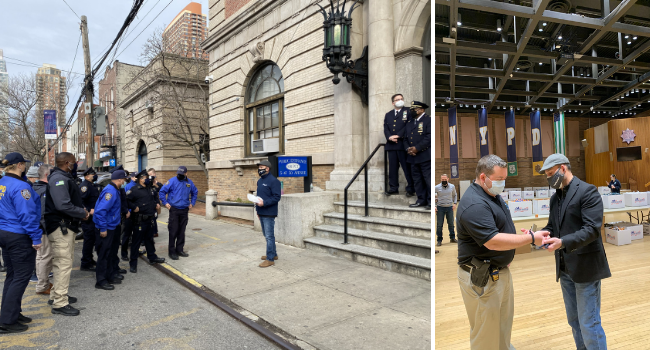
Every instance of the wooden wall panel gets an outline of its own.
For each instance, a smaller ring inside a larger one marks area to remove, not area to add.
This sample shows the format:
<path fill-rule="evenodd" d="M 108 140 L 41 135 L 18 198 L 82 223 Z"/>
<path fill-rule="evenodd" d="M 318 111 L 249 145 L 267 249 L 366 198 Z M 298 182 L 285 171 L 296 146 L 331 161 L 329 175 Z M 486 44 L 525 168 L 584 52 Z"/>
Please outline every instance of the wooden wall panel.
<path fill-rule="evenodd" d="M 444 145 L 443 148 L 443 152 L 444 158 L 449 159 L 450 155 L 449 148 L 449 142 L 450 142 L 448 117 L 447 116 L 441 116 L 442 122 L 443 141 Z"/>
<path fill-rule="evenodd" d="M 478 129 L 476 123 L 477 122 L 476 117 L 459 117 L 460 125 L 460 129 L 459 136 L 462 140 L 462 148 L 460 158 L 478 158 L 480 153 L 477 152 L 477 137 Z"/>
<path fill-rule="evenodd" d="M 567 156 L 571 157 L 574 156 L 580 156 L 580 152 L 581 142 L 579 130 L 579 121 L 566 121 L 566 130 Z"/>
<path fill-rule="evenodd" d="M 549 156 L 554 153 L 554 144 L 553 127 L 553 123 L 551 119 L 542 119 L 541 123 L 542 143 L 543 157 L 545 158 Z"/>
<path fill-rule="evenodd" d="M 507 142 L 506 137 L 505 118 L 494 118 L 494 124 L 495 154 L 505 160 L 507 159 Z"/>
<path fill-rule="evenodd" d="M 434 137 L 433 143 L 435 150 L 435 158 L 438 159 L 442 158 L 442 139 L 440 136 L 440 132 L 441 130 L 440 125 L 441 119 L 438 115 L 434 115 L 433 118 L 434 127 L 433 134 L 433 139 Z"/>
<path fill-rule="evenodd" d="M 522 158 L 526 156 L 525 141 L 525 136 L 524 119 L 515 119 L 515 137 L 517 158 Z"/>
<path fill-rule="evenodd" d="M 532 158 L 532 143 L 531 126 L 530 119 L 526 119 L 528 120 L 525 120 L 525 125 L 526 145 L 526 157 Z"/>
<path fill-rule="evenodd" d="M 610 139 L 609 149 L 613 156 L 613 171 L 622 183 L 628 183 L 630 178 L 636 179 L 640 191 L 646 191 L 645 184 L 650 182 L 650 156 L 644 149 L 650 147 L 650 117 L 634 118 L 618 120 L 613 120 L 608 123 Z M 621 133 L 628 128 L 634 131 L 636 135 L 635 141 L 630 143 L 629 146 L 641 146 L 642 152 L 642 159 L 634 161 L 618 162 L 616 155 L 616 148 L 621 147 L 628 147 L 629 144 L 622 142 Z"/>

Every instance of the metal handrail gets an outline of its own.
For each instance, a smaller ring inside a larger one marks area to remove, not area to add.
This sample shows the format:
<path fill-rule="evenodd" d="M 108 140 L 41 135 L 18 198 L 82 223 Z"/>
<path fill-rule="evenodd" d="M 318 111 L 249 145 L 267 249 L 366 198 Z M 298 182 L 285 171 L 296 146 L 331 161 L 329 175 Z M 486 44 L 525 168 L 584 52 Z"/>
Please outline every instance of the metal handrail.
<path fill-rule="evenodd" d="M 213 207 L 217 207 L 218 205 L 225 206 L 231 206 L 250 207 L 254 207 L 254 204 L 252 203 L 248 203 L 228 202 L 218 202 L 214 201 L 211 203 Z"/>
<path fill-rule="evenodd" d="M 365 217 L 369 217 L 368 194 L 368 173 L 367 166 L 369 162 L 373 157 L 380 147 L 384 147 L 384 187 L 386 191 L 388 187 L 388 173 L 387 152 L 385 148 L 385 143 L 379 143 L 350 181 L 344 189 L 344 240 L 343 244 L 348 244 L 348 189 L 354 182 L 360 174 L 363 169 L 364 171 L 364 177 L 365 187 L 364 191 L 365 199 Z"/>

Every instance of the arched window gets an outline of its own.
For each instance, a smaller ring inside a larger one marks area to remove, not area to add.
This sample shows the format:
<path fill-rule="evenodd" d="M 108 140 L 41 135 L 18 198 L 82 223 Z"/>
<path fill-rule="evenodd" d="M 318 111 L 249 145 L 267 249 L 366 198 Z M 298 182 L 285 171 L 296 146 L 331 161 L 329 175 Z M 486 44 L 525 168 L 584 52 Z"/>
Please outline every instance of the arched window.
<path fill-rule="evenodd" d="M 284 110 L 284 105 L 283 101 L 284 93 L 284 81 L 279 67 L 272 62 L 259 68 L 255 73 L 249 83 L 245 100 L 246 106 L 246 131 L 247 129 L 246 156 L 255 155 L 251 152 L 253 140 L 279 138 L 279 153 L 284 153 L 284 124 L 283 120 Z"/>
<path fill-rule="evenodd" d="M 141 139 L 138 149 L 138 170 L 139 172 L 145 169 L 147 169 L 148 163 L 148 156 L 147 149 L 145 143 Z"/>

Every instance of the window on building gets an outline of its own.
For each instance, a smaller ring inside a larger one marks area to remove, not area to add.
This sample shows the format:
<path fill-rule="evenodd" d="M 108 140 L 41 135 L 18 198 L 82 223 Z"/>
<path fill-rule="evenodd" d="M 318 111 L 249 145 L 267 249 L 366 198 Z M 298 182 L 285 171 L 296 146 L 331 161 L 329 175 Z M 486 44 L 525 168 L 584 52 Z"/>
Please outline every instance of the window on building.
<path fill-rule="evenodd" d="M 284 153 L 284 131 L 283 114 L 284 81 L 279 67 L 272 63 L 259 68 L 249 82 L 246 99 L 246 129 L 247 131 L 246 154 L 251 156 L 252 141 L 262 139 L 275 138 L 279 138 L 279 146 L 280 153 Z"/>

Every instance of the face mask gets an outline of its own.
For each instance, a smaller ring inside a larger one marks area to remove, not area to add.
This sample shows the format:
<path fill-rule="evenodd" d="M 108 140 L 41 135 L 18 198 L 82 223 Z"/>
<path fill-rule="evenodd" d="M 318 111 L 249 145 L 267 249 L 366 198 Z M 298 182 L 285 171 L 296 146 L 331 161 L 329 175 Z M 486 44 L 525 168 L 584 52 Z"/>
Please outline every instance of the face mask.
<path fill-rule="evenodd" d="M 179 181 L 183 181 L 185 179 L 185 175 L 178 174 L 177 177 L 177 178 Z"/>
<path fill-rule="evenodd" d="M 404 101 L 402 100 L 398 101 L 395 102 L 395 107 L 400 108 L 402 108 L 404 105 Z"/>
<path fill-rule="evenodd" d="M 563 186 L 564 174 L 560 172 L 560 168 L 558 168 L 558 169 L 553 176 L 547 178 L 547 179 L 549 186 L 555 189 L 561 189 Z"/>
<path fill-rule="evenodd" d="M 146 186 L 149 186 L 151 184 L 151 180 L 148 178 L 146 178 L 144 182 L 145 187 Z"/>
<path fill-rule="evenodd" d="M 488 189 L 489 192 L 494 195 L 498 195 L 503 192 L 503 190 L 505 187 L 505 180 L 497 181 L 490 180 L 492 184 L 492 187 Z"/>
<path fill-rule="evenodd" d="M 120 187 L 121 189 L 125 188 L 126 184 L 126 182 L 122 182 L 122 185 Z"/>
<path fill-rule="evenodd" d="M 258 169 L 258 172 L 259 176 L 263 176 L 266 172 L 266 170 L 264 169 Z"/>
<path fill-rule="evenodd" d="M 125 181 L 127 182 L 125 183 L 130 183 L 131 181 L 130 177 L 129 179 L 128 177 Z"/>
<path fill-rule="evenodd" d="M 93 182 L 97 181 L 98 177 L 96 174 L 94 175 L 93 176 L 93 177 L 91 181 Z"/>
<path fill-rule="evenodd" d="M 442 185 L 446 187 L 448 185 L 448 181 L 442 181 Z"/>

